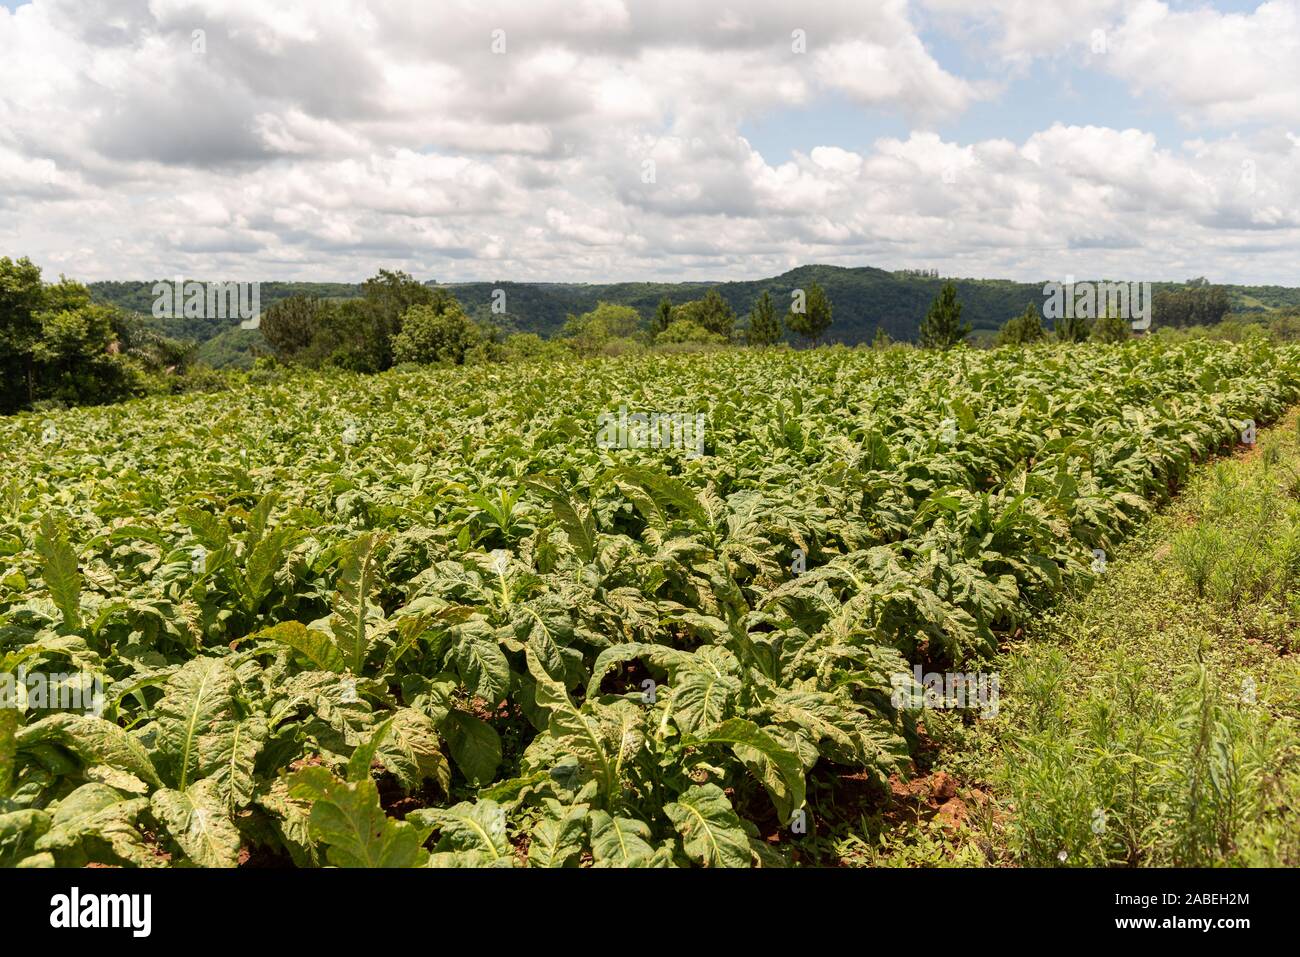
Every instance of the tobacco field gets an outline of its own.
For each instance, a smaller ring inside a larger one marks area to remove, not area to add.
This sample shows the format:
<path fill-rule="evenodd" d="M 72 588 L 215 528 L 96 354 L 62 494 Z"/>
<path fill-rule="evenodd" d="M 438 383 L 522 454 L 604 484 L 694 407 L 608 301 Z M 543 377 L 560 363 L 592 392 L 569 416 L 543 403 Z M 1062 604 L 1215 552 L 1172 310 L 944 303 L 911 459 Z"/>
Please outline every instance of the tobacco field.
<path fill-rule="evenodd" d="M 308 866 L 780 866 L 795 863 L 801 834 L 818 827 L 817 782 L 846 774 L 886 793 L 890 776 L 907 777 L 917 745 L 916 712 L 895 707 L 891 690 L 914 667 L 970 667 L 1066 592 L 1090 585 L 1095 549 L 1111 551 L 1176 490 L 1196 461 L 1234 446 L 1249 423 L 1267 424 L 1300 396 L 1300 348 L 1148 340 L 1127 345 L 973 351 L 771 350 L 274 379 L 232 391 L 0 418 L 0 675 L 10 675 L 16 706 L 0 708 L 0 866 L 231 866 L 262 862 Z M 702 456 L 686 448 L 602 448 L 596 441 L 598 416 L 619 410 L 707 417 Z M 39 706 L 31 676 L 51 676 L 41 692 L 102 690 L 95 709 Z"/>

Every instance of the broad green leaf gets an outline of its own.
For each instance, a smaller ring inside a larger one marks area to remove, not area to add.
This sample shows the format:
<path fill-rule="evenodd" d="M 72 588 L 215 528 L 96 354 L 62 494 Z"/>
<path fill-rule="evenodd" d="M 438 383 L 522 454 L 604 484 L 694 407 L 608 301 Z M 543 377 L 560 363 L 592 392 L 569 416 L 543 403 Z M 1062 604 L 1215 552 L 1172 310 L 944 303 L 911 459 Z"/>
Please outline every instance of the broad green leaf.
<path fill-rule="evenodd" d="M 30 808 L 0 813 L 0 866 L 7 867 L 17 866 L 32 853 L 38 840 L 51 828 L 52 816 L 48 811 Z"/>
<path fill-rule="evenodd" d="M 803 805 L 805 796 L 805 783 L 802 764 L 798 755 L 747 719 L 733 718 L 725 721 L 704 735 L 686 738 L 686 742 L 695 745 L 718 743 L 730 744 L 741 761 L 752 770 L 768 790 L 783 822 L 790 820 L 792 812 Z"/>
<path fill-rule="evenodd" d="M 343 655 L 330 636 L 319 630 L 307 627 L 300 622 L 292 621 L 281 623 L 258 632 L 254 637 L 261 639 L 268 639 L 285 644 L 304 656 L 318 669 L 342 674 L 346 667 Z"/>
<path fill-rule="evenodd" d="M 408 792 L 417 788 L 426 780 L 434 780 L 445 795 L 450 789 L 450 766 L 442 751 L 436 727 L 430 717 L 424 713 L 410 708 L 401 708 L 392 714 L 390 731 L 377 748 L 377 758 Z"/>
<path fill-rule="evenodd" d="M 162 784 L 145 748 L 136 740 L 115 724 L 93 716 L 65 713 L 51 715 L 19 729 L 14 739 L 19 751 L 28 750 L 44 744 L 55 744 L 70 751 L 86 765 L 97 764 L 107 765 L 130 774 L 156 787 Z"/>
<path fill-rule="evenodd" d="M 500 737 L 493 727 L 480 719 L 465 712 L 453 709 L 448 714 L 442 726 L 452 758 L 466 779 L 475 786 L 482 786 L 491 783 L 501 762 L 502 746 Z"/>
<path fill-rule="evenodd" d="M 463 802 L 453 807 L 444 809 L 422 809 L 412 812 L 407 818 L 437 829 L 440 835 L 434 851 L 441 853 L 455 852 L 464 862 L 480 866 L 514 866 L 513 850 L 509 844 L 505 810 L 492 800 L 480 800 L 476 802 Z"/>
<path fill-rule="evenodd" d="M 232 750 L 237 723 L 234 712 L 234 694 L 237 683 L 235 673 L 224 660 L 212 657 L 199 657 L 188 662 L 170 678 L 155 709 L 158 729 L 157 748 L 167 761 L 176 790 L 185 792 L 190 784 L 212 772 Z"/>
<path fill-rule="evenodd" d="M 548 711 L 548 734 L 564 752 L 578 761 L 597 781 L 603 795 L 612 796 L 618 777 L 615 763 L 608 752 L 600 721 L 596 716 L 573 705 L 562 684 L 551 678 L 538 661 L 530 648 L 526 654 L 527 665 L 536 685 L 536 699 L 538 706 Z"/>
<path fill-rule="evenodd" d="M 456 660 L 461 676 L 469 691 L 494 707 L 504 700 L 510 688 L 510 672 L 509 663 L 494 634 L 478 628 L 461 628 L 461 638 L 456 651 Z"/>
<path fill-rule="evenodd" d="M 716 784 L 695 785 L 678 797 L 676 802 L 665 805 L 664 811 L 682 837 L 685 853 L 696 863 L 708 867 L 748 867 L 752 861 L 748 841 L 739 819 L 722 790 Z"/>
<path fill-rule="evenodd" d="M 334 638 L 343 656 L 346 667 L 355 674 L 361 674 L 371 649 L 370 620 L 372 613 L 370 597 L 374 590 L 378 573 L 377 553 L 388 538 L 384 534 L 362 533 L 346 549 L 337 588 L 334 612 L 331 622 Z"/>
<path fill-rule="evenodd" d="M 655 851 L 652 845 L 650 828 L 645 822 L 632 818 L 611 815 L 602 810 L 592 810 L 589 815 L 591 848 L 595 865 L 609 867 L 648 867 Z"/>
<path fill-rule="evenodd" d="M 596 552 L 596 533 L 594 515 L 591 509 L 579 506 L 568 493 L 559 479 L 552 477 L 537 477 L 527 482 L 528 486 L 542 494 L 550 504 L 556 520 L 565 532 L 572 547 L 582 561 L 589 562 L 594 560 Z"/>
<path fill-rule="evenodd" d="M 422 846 L 426 832 L 407 822 L 399 822 L 386 817 L 380 806 L 377 788 L 372 779 L 350 782 L 341 780 L 322 767 L 308 767 L 289 776 L 289 792 L 291 797 L 312 803 L 309 821 L 312 838 L 326 846 L 325 856 L 330 865 L 338 867 L 419 867 L 427 863 L 428 855 Z"/>
<path fill-rule="evenodd" d="M 81 866 L 90 861 L 105 863 L 125 862 L 137 866 L 160 866 L 163 862 L 150 851 L 137 824 L 137 818 L 150 805 L 147 798 L 124 798 L 113 788 L 97 783 L 86 783 L 60 801 L 52 817 L 50 829 L 35 844 L 36 851 L 50 852 L 64 866 Z M 98 852 L 98 845 L 106 845 L 111 853 L 106 861 Z"/>
<path fill-rule="evenodd" d="M 40 522 L 40 531 L 35 540 L 36 550 L 40 556 L 42 576 L 53 601 L 63 615 L 63 623 L 66 628 L 75 630 L 81 627 L 80 602 L 82 580 L 76 553 L 69 541 L 65 521 L 48 512 L 42 515 Z"/>
<path fill-rule="evenodd" d="M 18 710 L 6 704 L 0 707 L 0 799 L 8 798 L 12 790 L 16 769 L 17 747 L 15 735 L 18 725 Z"/>
<path fill-rule="evenodd" d="M 227 807 L 214 781 L 207 779 L 199 782 L 182 791 L 164 788 L 154 792 L 150 799 L 151 812 L 165 827 L 169 835 L 195 865 L 208 868 L 233 867 L 237 865 L 241 842 L 239 833 L 228 814 Z"/>
<path fill-rule="evenodd" d="M 357 747 L 349 758 L 347 776 L 348 781 L 355 783 L 370 779 L 372 775 L 372 768 L 377 751 L 392 728 L 394 719 L 390 718 L 377 725 L 362 744 Z"/>
<path fill-rule="evenodd" d="M 563 809 L 558 816 L 548 817 L 538 822 L 531 832 L 527 861 L 529 867 L 560 868 L 576 865 L 577 859 L 582 851 L 588 810 L 585 805 Z"/>

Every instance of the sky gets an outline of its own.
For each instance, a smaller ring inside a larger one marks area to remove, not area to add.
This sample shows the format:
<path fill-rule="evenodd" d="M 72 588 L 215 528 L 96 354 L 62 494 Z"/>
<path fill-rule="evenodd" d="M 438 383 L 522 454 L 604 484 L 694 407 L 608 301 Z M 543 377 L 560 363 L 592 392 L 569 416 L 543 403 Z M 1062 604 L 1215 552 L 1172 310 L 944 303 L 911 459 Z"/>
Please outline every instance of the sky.
<path fill-rule="evenodd" d="M 761 278 L 804 264 L 937 269 L 943 275 L 1043 280 L 1082 277 L 1300 285 L 1300 1 L 971 0 L 408 0 L 0 0 L 0 255 L 28 255 L 52 277 L 61 273 L 84 281 L 185 275 L 204 279 L 359 281 L 383 266 L 442 281 L 660 281 Z"/>

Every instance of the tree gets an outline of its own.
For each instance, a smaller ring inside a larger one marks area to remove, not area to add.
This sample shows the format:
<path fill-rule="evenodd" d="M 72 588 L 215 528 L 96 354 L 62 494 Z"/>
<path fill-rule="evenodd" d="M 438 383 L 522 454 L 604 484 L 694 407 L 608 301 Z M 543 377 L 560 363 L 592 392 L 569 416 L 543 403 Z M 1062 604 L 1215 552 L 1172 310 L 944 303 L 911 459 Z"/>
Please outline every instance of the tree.
<path fill-rule="evenodd" d="M 400 333 L 404 315 L 415 305 L 445 305 L 451 294 L 446 290 L 429 287 L 402 271 L 392 271 L 381 268 L 376 275 L 365 281 L 362 287 L 365 307 L 370 319 L 364 325 L 370 328 L 379 341 L 368 345 L 363 352 L 378 356 L 379 371 L 388 368 L 394 360 L 392 348 L 395 337 Z"/>
<path fill-rule="evenodd" d="M 1106 343 L 1117 343 L 1127 341 L 1130 337 L 1130 327 L 1128 321 L 1112 314 L 1108 311 L 1107 314 L 1098 320 L 1094 325 L 1091 332 L 1091 338 L 1095 341 Z"/>
<path fill-rule="evenodd" d="M 872 349 L 884 349 L 893 345 L 894 341 L 887 331 L 883 326 L 877 326 L 875 332 L 872 342 Z"/>
<path fill-rule="evenodd" d="M 1067 315 L 1057 319 L 1055 325 L 1055 334 L 1058 341 L 1074 343 L 1083 342 L 1088 338 L 1090 331 L 1090 325 L 1088 320 L 1077 315 Z"/>
<path fill-rule="evenodd" d="M 262 312 L 259 327 L 263 337 L 277 358 L 283 361 L 292 361 L 309 348 L 319 329 L 323 307 L 322 301 L 312 297 L 295 295 L 270 306 Z"/>
<path fill-rule="evenodd" d="M 762 297 L 755 302 L 750 314 L 750 320 L 746 335 L 746 341 L 751 346 L 768 346 L 776 344 L 781 338 L 782 332 L 781 324 L 776 315 L 769 291 L 764 291 Z"/>
<path fill-rule="evenodd" d="M 660 301 L 657 307 L 656 312 L 652 319 L 651 328 L 652 335 L 657 335 L 665 330 L 672 321 L 673 306 L 670 299 L 665 296 Z"/>
<path fill-rule="evenodd" d="M 655 340 L 656 344 L 701 343 L 716 344 L 725 344 L 728 340 L 718 334 L 707 329 L 692 319 L 675 319 Z"/>
<path fill-rule="evenodd" d="M 815 346 L 818 340 L 832 322 L 832 305 L 821 286 L 815 281 L 809 285 L 801 304 L 797 299 L 785 316 L 786 327 L 793 333 L 807 339 Z"/>
<path fill-rule="evenodd" d="M 730 340 L 734 330 L 735 316 L 733 309 L 716 289 L 710 289 L 702 299 L 691 301 L 672 308 L 671 321 L 688 320 L 725 340 Z"/>
<path fill-rule="evenodd" d="M 450 298 L 436 305 L 424 304 L 412 306 L 402 317 L 402 329 L 393 342 L 394 359 L 398 362 L 464 364 L 468 353 L 481 343 L 482 333 L 454 299 Z"/>
<path fill-rule="evenodd" d="M 594 309 L 577 316 L 571 314 L 567 317 L 562 333 L 578 351 L 586 353 L 597 351 L 613 339 L 625 339 L 633 337 L 641 327 L 641 318 L 636 309 L 630 306 L 600 301 Z"/>
<path fill-rule="evenodd" d="M 1041 317 L 1035 304 L 1029 303 L 1022 314 L 1009 320 L 998 333 L 996 345 L 1023 344 L 1030 344 L 1044 340 L 1047 334 L 1043 326 Z"/>
<path fill-rule="evenodd" d="M 933 302 L 922 322 L 919 330 L 920 344 L 925 348 L 948 349 L 963 342 L 972 330 L 970 326 L 961 322 L 962 305 L 958 300 L 955 284 L 947 281 Z"/>
<path fill-rule="evenodd" d="M 1183 327 L 1197 325 L 1214 325 L 1221 321 L 1230 310 L 1231 304 L 1226 290 L 1220 286 L 1212 286 L 1203 278 L 1191 280 L 1183 289 L 1165 290 L 1155 294 L 1153 301 L 1153 322 L 1162 327 Z"/>
<path fill-rule="evenodd" d="M 58 283 L 43 283 L 40 269 L 25 258 L 15 261 L 3 257 L 0 266 L 0 412 L 14 412 L 45 400 L 74 405 L 115 401 L 145 390 L 145 376 L 151 355 L 145 351 L 130 355 L 122 348 L 128 325 L 125 315 L 115 307 L 94 303 L 87 286 L 61 277 Z"/>

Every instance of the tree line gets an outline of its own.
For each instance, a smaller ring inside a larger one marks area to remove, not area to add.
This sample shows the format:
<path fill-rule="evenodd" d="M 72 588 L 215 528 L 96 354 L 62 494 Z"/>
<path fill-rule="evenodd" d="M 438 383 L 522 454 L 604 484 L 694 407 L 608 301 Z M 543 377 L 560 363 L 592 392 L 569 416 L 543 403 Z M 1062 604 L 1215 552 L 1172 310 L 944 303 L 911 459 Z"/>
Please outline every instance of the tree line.
<path fill-rule="evenodd" d="M 448 289 L 420 283 L 405 273 L 382 270 L 362 285 L 362 296 L 356 300 L 333 301 L 298 295 L 273 304 L 261 316 L 260 329 L 276 360 L 317 368 L 333 367 L 375 373 L 403 363 L 461 365 L 567 353 L 582 356 L 619 353 L 644 348 L 683 348 L 725 345 L 774 346 L 788 334 L 815 346 L 832 323 L 833 307 L 823 288 L 814 282 L 805 290 L 794 290 L 787 312 L 779 317 L 771 292 L 765 291 L 754 303 L 745 323 L 716 290 L 709 290 L 702 298 L 675 305 L 665 297 L 648 319 L 631 306 L 601 301 L 587 313 L 569 314 L 557 340 L 544 340 L 532 333 L 503 334 L 491 321 L 474 320 Z"/>
<path fill-rule="evenodd" d="M 0 257 L 0 414 L 23 410 L 118 401 L 132 396 L 204 386 L 208 378 L 194 369 L 194 345 L 158 335 L 137 316 L 115 307 L 96 303 L 85 285 L 62 277 L 55 283 L 43 281 L 41 269 L 25 257 L 15 260 Z"/>
<path fill-rule="evenodd" d="M 355 299 L 319 298 L 310 285 L 267 306 L 259 320 L 264 362 L 374 373 L 403 364 L 457 365 L 565 356 L 613 355 L 648 349 L 678 351 L 732 345 L 770 347 L 787 340 L 815 347 L 832 326 L 834 307 L 824 288 L 815 280 L 793 291 L 783 312 L 769 289 L 762 289 L 744 316 L 714 287 L 698 299 L 675 303 L 665 296 L 648 316 L 631 305 L 601 301 L 583 314 L 569 313 L 558 336 L 546 340 L 531 332 L 512 332 L 486 316 L 472 317 L 448 288 L 419 282 L 404 272 L 383 269 L 358 286 Z M 225 379 L 196 362 L 196 344 L 166 337 L 148 317 L 94 301 L 87 287 L 64 277 L 47 283 L 31 260 L 2 258 L 0 268 L 0 412 L 64 405 L 103 403 L 148 393 L 220 387 Z M 1120 342 L 1132 336 L 1127 320 L 1107 314 L 1098 319 L 1062 318 L 1049 331 L 1033 302 L 998 331 L 996 345 L 1030 344 L 1047 340 Z M 1155 294 L 1155 325 L 1182 329 L 1219 324 L 1229 310 L 1226 291 L 1201 279 Z M 956 283 L 943 284 L 919 325 L 920 347 L 946 349 L 967 342 L 973 331 L 963 317 Z M 878 348 L 894 342 L 881 325 L 872 344 Z"/>

